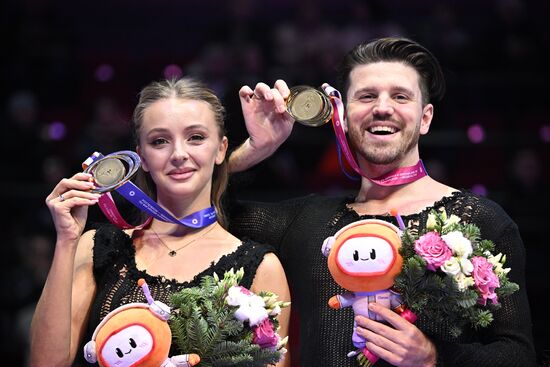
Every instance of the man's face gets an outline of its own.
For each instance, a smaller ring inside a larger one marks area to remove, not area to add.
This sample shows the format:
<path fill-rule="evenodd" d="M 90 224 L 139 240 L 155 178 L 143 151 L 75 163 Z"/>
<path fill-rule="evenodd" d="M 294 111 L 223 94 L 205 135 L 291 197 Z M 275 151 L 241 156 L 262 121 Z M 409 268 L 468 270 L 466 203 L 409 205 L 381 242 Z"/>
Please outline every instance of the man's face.
<path fill-rule="evenodd" d="M 398 162 L 404 165 L 412 165 L 419 159 L 418 148 L 418 137 L 428 132 L 433 113 L 433 106 L 429 104 L 423 107 L 418 73 L 410 66 L 397 62 L 378 62 L 355 67 L 350 74 L 350 83 L 347 93 L 347 103 L 346 107 L 348 132 L 351 144 L 360 159 L 372 164 L 386 165 Z"/>

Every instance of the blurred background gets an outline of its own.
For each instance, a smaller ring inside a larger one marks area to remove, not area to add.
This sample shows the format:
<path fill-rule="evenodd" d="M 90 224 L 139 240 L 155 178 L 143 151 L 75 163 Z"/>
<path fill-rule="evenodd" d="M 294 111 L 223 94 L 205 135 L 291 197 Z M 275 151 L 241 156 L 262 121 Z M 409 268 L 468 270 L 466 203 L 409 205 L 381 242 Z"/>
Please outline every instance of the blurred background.
<path fill-rule="evenodd" d="M 0 79 L 1 124 L 3 137 L 0 193 L 4 208 L 4 242 L 0 264 L 6 291 L 0 315 L 4 365 L 25 366 L 30 318 L 48 272 L 56 236 L 44 199 L 59 180 L 80 170 L 81 162 L 94 151 L 106 153 L 135 147 L 129 134 L 129 123 L 139 90 L 149 82 L 166 77 L 189 75 L 201 78 L 220 95 L 228 110 L 227 127 L 232 148 L 246 137 L 237 94 L 240 86 L 285 79 L 289 85 L 308 84 L 314 86 L 336 82 L 335 66 L 345 52 L 359 42 L 382 36 L 407 36 L 428 47 L 442 63 L 449 87 L 445 99 L 437 105 L 430 135 L 421 138 L 421 155 L 431 176 L 453 187 L 468 189 L 499 202 L 518 224 L 527 250 L 527 281 L 539 357 L 550 350 L 546 310 L 542 298 L 547 296 L 549 244 L 542 230 L 548 225 L 550 136 L 550 104 L 548 100 L 550 35 L 547 24 L 550 13 L 547 1 L 493 0 L 478 1 L 402 0 L 341 1 L 243 0 L 180 0 L 87 2 L 32 0 L 4 0 L 0 6 L 1 29 L 4 41 Z M 343 175 L 338 165 L 331 125 L 315 128 L 296 126 L 291 137 L 273 157 L 253 169 L 232 177 L 230 186 L 237 196 L 263 200 L 276 200 L 315 191 L 327 193 L 354 192 L 359 185 Z M 92 210 L 91 218 L 105 220 Z"/>

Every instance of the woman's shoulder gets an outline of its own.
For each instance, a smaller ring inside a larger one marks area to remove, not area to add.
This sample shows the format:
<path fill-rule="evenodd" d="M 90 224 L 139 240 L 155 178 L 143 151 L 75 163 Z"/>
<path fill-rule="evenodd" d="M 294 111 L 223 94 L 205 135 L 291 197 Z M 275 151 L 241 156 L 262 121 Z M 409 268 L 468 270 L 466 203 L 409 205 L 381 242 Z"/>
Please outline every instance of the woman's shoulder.
<path fill-rule="evenodd" d="M 88 231 L 93 237 L 93 250 L 94 268 L 98 268 L 103 267 L 121 258 L 130 259 L 134 257 L 135 253 L 132 243 L 132 239 L 128 232 L 122 230 L 114 225 L 110 224 L 104 224 L 93 230 Z"/>
<path fill-rule="evenodd" d="M 236 250 L 231 253 L 225 255 L 216 263 L 212 265 L 211 272 L 215 272 L 219 275 L 223 275 L 224 272 L 232 269 L 237 270 L 243 267 L 245 274 L 241 284 L 246 287 L 250 287 L 258 268 L 264 259 L 266 254 L 275 253 L 275 249 L 271 246 L 267 244 L 263 244 L 244 237 Z"/>

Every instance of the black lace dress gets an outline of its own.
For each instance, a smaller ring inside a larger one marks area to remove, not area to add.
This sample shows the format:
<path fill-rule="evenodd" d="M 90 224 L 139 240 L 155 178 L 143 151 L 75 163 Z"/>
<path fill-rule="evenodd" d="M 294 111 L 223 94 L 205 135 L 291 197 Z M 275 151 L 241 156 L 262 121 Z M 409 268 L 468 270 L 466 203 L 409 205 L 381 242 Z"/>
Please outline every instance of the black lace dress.
<path fill-rule="evenodd" d="M 74 366 L 92 366 L 83 359 L 83 345 L 91 340 L 95 328 L 108 313 L 122 305 L 135 302 L 147 302 L 141 288 L 137 286 L 138 279 L 142 278 L 146 281 L 154 299 L 170 305 L 169 299 L 172 294 L 184 288 L 198 286 L 201 278 L 206 275 L 211 275 L 215 272 L 221 276 L 226 270 L 244 268 L 244 276 L 240 284 L 244 287 L 250 288 L 259 265 L 263 259 L 264 255 L 274 251 L 273 247 L 265 246 L 247 239 L 232 253 L 225 255 L 202 272 L 196 275 L 192 281 L 182 283 L 160 276 L 152 276 L 143 271 L 137 269 L 135 261 L 135 250 L 130 237 L 123 231 L 112 225 L 105 225 L 98 228 L 94 237 L 93 264 L 94 277 L 97 285 L 97 292 L 90 313 L 86 335 L 78 352 Z M 170 355 L 181 354 L 182 352 L 176 351 L 173 346 Z"/>
<path fill-rule="evenodd" d="M 276 245 L 277 254 L 285 269 L 291 291 L 292 307 L 290 342 L 293 361 L 300 360 L 292 365 L 309 366 L 345 367 L 358 365 L 355 360 L 345 355 L 354 348 L 352 343 L 353 311 L 349 308 L 334 310 L 329 308 L 327 302 L 330 297 L 344 291 L 332 278 L 327 267 L 327 262 L 321 251 L 323 240 L 348 224 L 361 219 L 376 218 L 397 224 L 393 216 L 360 216 L 347 206 L 354 201 L 352 197 L 326 197 L 312 195 L 278 203 L 234 202 L 229 208 L 231 232 L 239 236 L 245 235 L 259 242 Z M 465 222 L 474 223 L 480 227 L 482 237 L 492 240 L 496 246 L 496 253 L 501 252 L 507 256 L 506 266 L 511 268 L 510 279 L 519 284 L 520 290 L 502 302 L 502 307 L 494 315 L 495 319 L 489 328 L 477 330 L 465 329 L 458 338 L 452 337 L 447 324 L 438 324 L 420 315 L 415 324 L 435 343 L 438 355 L 438 366 L 535 366 L 535 355 L 531 332 L 531 320 L 525 282 L 525 250 L 516 225 L 498 204 L 465 191 L 460 191 L 435 203 L 432 208 L 445 208 L 448 215 L 455 214 Z M 402 217 L 406 225 L 417 229 L 425 224 L 431 207 L 417 214 Z M 384 360 L 378 360 L 376 367 L 389 366 Z"/>

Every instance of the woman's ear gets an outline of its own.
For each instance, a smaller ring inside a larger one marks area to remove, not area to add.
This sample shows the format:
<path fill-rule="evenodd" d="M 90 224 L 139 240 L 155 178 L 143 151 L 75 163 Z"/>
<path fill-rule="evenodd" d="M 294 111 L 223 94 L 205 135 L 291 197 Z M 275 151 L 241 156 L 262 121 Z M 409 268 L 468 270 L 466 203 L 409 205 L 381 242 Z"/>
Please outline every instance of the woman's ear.
<path fill-rule="evenodd" d="M 219 145 L 218 150 L 216 157 L 215 164 L 220 165 L 224 161 L 228 147 L 228 140 L 226 136 L 223 136 L 223 137 Z"/>
<path fill-rule="evenodd" d="M 141 146 L 137 146 L 136 149 L 137 154 L 140 156 L 141 161 L 141 165 L 142 169 L 146 172 L 149 172 L 146 161 L 142 154 L 140 147 Z"/>

